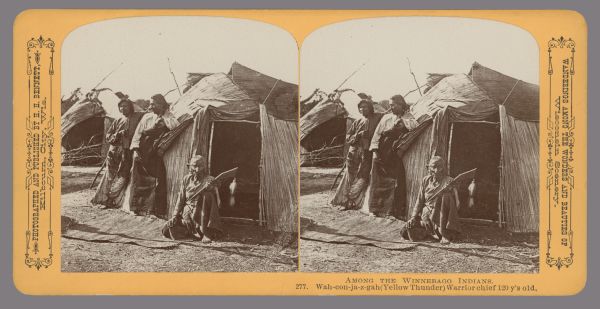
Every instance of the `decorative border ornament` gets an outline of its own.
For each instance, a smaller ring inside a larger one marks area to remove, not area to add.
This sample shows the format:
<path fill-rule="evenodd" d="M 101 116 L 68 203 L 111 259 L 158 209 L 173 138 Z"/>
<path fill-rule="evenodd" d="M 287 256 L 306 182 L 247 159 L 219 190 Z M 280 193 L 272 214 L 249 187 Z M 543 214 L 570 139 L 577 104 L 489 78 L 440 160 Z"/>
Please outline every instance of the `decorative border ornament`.
<path fill-rule="evenodd" d="M 548 170 L 546 176 L 546 187 L 548 202 L 548 218 L 546 264 L 551 267 L 555 267 L 559 270 L 563 267 L 567 268 L 573 264 L 575 255 L 573 249 L 572 202 L 573 190 L 575 186 L 574 177 L 574 168 L 573 164 L 574 158 L 575 139 L 574 135 L 575 121 L 573 114 L 573 86 L 575 71 L 574 67 L 575 59 L 575 42 L 570 38 L 561 37 L 557 39 L 553 38 L 548 41 L 548 76 L 550 85 L 549 90 L 549 112 L 546 122 L 548 133 L 546 141 L 548 157 L 546 163 Z M 551 79 L 555 72 L 555 64 L 557 70 L 560 74 L 556 80 Z M 559 94 L 553 94 L 552 89 L 559 89 Z M 553 58 L 557 58 L 556 63 Z"/>
<path fill-rule="evenodd" d="M 54 51 L 55 43 L 51 38 L 44 38 L 40 35 L 37 39 L 33 38 L 27 42 L 28 112 L 25 122 L 27 135 L 26 142 L 26 178 L 25 185 L 28 197 L 27 224 L 24 262 L 30 268 L 35 267 L 38 271 L 42 268 L 47 268 L 53 264 L 53 242 L 54 234 L 52 228 L 52 196 L 54 188 L 54 119 L 52 111 L 53 101 Z"/>

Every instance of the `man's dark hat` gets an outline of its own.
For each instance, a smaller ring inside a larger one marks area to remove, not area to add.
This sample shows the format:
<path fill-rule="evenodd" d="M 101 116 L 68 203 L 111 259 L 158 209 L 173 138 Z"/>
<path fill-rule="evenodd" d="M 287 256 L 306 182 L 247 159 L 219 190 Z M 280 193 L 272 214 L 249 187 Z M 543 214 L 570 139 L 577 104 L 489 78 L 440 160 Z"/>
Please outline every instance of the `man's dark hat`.
<path fill-rule="evenodd" d="M 121 92 L 116 92 L 115 95 L 121 100 L 128 99 L 129 97 L 129 96 Z"/>
<path fill-rule="evenodd" d="M 120 100 L 118 103 L 119 106 L 125 104 L 129 105 L 133 105 L 133 103 L 130 99 L 129 101 L 129 96 L 120 92 L 116 92 L 115 94 Z"/>
<path fill-rule="evenodd" d="M 357 94 L 362 100 L 372 100 L 372 97 L 368 95 L 365 93 L 362 92 Z"/>

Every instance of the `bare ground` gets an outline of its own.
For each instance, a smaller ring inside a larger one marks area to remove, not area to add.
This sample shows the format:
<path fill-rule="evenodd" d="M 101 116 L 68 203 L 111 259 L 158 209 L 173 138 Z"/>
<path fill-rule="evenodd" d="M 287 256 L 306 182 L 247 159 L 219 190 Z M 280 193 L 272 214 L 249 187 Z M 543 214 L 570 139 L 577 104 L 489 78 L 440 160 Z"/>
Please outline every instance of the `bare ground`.
<path fill-rule="evenodd" d="M 293 239 L 272 234 L 259 226 L 226 222 L 226 236 L 219 241 L 207 244 L 199 242 L 183 243 L 170 249 L 150 248 L 133 244 L 91 241 L 61 237 L 61 255 L 62 271 L 69 272 L 292 272 L 297 271 L 297 247 Z M 89 203 L 95 191 L 88 188 L 99 167 L 62 167 L 62 176 L 61 223 L 63 232 L 96 217 L 101 212 L 113 211 L 115 216 L 132 216 L 134 215 L 115 210 L 103 210 Z"/>
<path fill-rule="evenodd" d="M 347 244 L 339 244 L 301 239 L 300 244 L 300 271 L 307 272 L 390 272 L 413 273 L 536 273 L 539 268 L 539 241 L 537 235 L 527 234 L 511 234 L 495 226 L 463 223 L 463 235 L 460 241 L 447 245 L 430 242 L 421 243 L 413 249 L 401 251 L 397 250 L 390 250 L 372 246 Z M 329 205 L 333 192 L 329 190 L 339 169 L 319 169 L 301 168 L 301 183 L 300 210 L 302 222 L 317 222 L 323 225 L 334 217 L 349 216 L 356 216 L 359 211 L 338 211 Z"/>

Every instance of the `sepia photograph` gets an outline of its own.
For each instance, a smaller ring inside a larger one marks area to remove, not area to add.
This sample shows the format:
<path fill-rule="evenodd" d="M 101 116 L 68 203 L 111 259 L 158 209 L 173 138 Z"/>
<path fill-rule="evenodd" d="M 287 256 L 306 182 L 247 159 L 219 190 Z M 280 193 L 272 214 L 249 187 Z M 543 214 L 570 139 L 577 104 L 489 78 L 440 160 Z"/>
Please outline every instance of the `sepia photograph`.
<path fill-rule="evenodd" d="M 298 270 L 298 45 L 286 30 L 265 23 L 233 18 L 207 17 L 156 16 L 112 19 L 86 25 L 73 30 L 64 41 L 61 58 L 61 263 L 63 272 L 294 272 Z"/>
<path fill-rule="evenodd" d="M 316 9 L 114 9 L 29 9 L 15 15 L 12 32 L 12 136 L 12 287 L 22 295 L 323 296 L 569 296 L 585 291 L 589 270 L 587 129 L 589 36 L 588 21 L 580 11 L 565 9 L 498 10 Z"/>
<path fill-rule="evenodd" d="M 526 31 L 513 25 L 487 20 L 445 17 L 390 17 L 347 21 L 326 26 L 310 34 L 303 43 L 300 52 L 300 185 L 300 270 L 310 272 L 451 273 L 537 273 L 539 269 L 539 50 L 536 40 Z"/>

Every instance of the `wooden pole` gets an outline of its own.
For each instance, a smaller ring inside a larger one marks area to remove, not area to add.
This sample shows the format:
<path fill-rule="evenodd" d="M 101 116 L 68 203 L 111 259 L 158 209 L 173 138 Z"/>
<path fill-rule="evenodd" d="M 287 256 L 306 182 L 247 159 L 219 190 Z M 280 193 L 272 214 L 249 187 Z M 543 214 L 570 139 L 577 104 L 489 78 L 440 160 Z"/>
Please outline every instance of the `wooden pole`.
<path fill-rule="evenodd" d="M 454 132 L 454 123 L 451 123 L 450 128 L 449 139 L 448 143 L 447 160 L 447 167 L 446 165 L 447 170 L 447 174 L 450 175 L 451 162 L 451 158 L 452 144 Z"/>
<path fill-rule="evenodd" d="M 123 65 L 123 62 L 121 62 L 117 67 L 110 72 L 102 79 L 101 79 L 99 83 L 95 85 L 92 89 L 96 89 L 98 87 L 111 75 L 122 65 Z"/>
<path fill-rule="evenodd" d="M 208 166 L 209 175 L 211 175 L 211 168 L 212 152 L 213 144 L 214 132 L 215 128 L 214 121 L 211 121 L 211 127 L 209 140 L 208 153 L 207 168 Z"/>
<path fill-rule="evenodd" d="M 412 70 L 410 61 L 408 57 L 407 56 L 407 60 L 409 68 L 410 74 L 411 74 L 413 78 L 420 95 L 422 96 L 422 91 L 421 93 L 420 87 L 418 83 L 415 75 L 413 71 Z"/>
<path fill-rule="evenodd" d="M 181 97 L 182 93 L 181 90 L 176 79 L 171 67 L 170 61 L 171 60 L 167 57 L 169 68 L 169 70 L 172 76 L 178 90 Z"/>
<path fill-rule="evenodd" d="M 103 161 L 103 163 L 102 165 L 96 174 L 92 182 L 89 187 L 89 189 L 92 189 L 98 177 L 106 165 L 107 165 L 108 157 Z"/>
<path fill-rule="evenodd" d="M 275 88 L 279 81 L 279 80 L 280 79 L 276 80 L 269 92 L 267 96 L 265 98 L 262 103 L 263 105 L 265 104 L 267 100 L 270 96 L 272 92 Z"/>
<path fill-rule="evenodd" d="M 342 82 L 334 91 L 334 92 L 338 90 L 354 75 L 361 69 L 365 66 L 367 62 L 365 62 L 354 71 L 345 79 Z"/>

